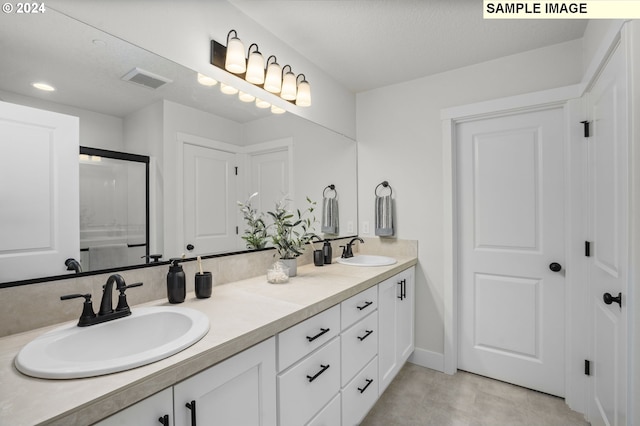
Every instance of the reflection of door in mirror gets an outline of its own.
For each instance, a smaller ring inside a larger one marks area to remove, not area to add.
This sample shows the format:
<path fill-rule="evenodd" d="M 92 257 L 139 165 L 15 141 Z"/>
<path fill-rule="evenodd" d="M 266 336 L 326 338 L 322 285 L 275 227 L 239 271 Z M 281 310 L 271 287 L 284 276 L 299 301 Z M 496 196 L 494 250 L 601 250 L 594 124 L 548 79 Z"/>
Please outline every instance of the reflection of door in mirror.
<path fill-rule="evenodd" d="M 64 261 L 69 258 L 79 259 L 78 216 L 78 166 L 77 159 L 79 131 L 78 118 L 0 101 L 0 282 L 23 280 L 44 276 L 68 273 Z"/>
<path fill-rule="evenodd" d="M 247 168 L 250 176 L 247 180 L 250 182 L 249 194 L 259 193 L 254 202 L 254 207 L 260 212 L 273 211 L 277 202 L 286 197 L 293 200 L 295 195 L 291 192 L 293 187 L 289 181 L 291 174 L 290 172 L 289 149 L 290 142 L 276 146 L 272 143 L 266 144 L 261 144 L 249 147 L 248 157 L 250 166 Z"/>
<path fill-rule="evenodd" d="M 236 224 L 237 197 L 236 154 L 220 150 L 188 143 L 183 143 L 183 192 L 184 202 L 182 206 L 184 224 L 182 252 L 189 256 L 202 255 L 226 251 L 237 245 Z"/>
<path fill-rule="evenodd" d="M 81 264 L 84 271 L 92 271 L 139 264 L 149 256 L 148 219 L 148 171 L 149 157 L 119 152 L 84 147 L 80 147 L 80 232 Z"/>

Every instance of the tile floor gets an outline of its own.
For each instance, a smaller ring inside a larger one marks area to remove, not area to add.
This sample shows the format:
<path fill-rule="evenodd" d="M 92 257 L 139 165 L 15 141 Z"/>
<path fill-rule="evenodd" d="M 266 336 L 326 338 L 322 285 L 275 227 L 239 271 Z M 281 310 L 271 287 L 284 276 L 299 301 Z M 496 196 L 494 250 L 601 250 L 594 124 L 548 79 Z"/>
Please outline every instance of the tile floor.
<path fill-rule="evenodd" d="M 582 415 L 569 409 L 563 399 L 462 371 L 451 376 L 407 362 L 360 425 L 363 426 L 429 426 L 465 425 L 472 426 L 516 426 L 520 425 L 533 426 L 561 426 L 588 425 Z"/>

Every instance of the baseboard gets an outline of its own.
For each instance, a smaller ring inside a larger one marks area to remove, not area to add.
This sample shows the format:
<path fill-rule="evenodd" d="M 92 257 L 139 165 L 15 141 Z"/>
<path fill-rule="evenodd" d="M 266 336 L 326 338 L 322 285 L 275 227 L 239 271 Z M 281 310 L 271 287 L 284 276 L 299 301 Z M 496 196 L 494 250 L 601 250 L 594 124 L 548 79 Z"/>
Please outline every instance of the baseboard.
<path fill-rule="evenodd" d="M 409 358 L 408 361 L 417 365 L 432 369 L 437 371 L 444 372 L 444 354 L 431 351 L 424 349 L 416 348 L 412 354 Z"/>

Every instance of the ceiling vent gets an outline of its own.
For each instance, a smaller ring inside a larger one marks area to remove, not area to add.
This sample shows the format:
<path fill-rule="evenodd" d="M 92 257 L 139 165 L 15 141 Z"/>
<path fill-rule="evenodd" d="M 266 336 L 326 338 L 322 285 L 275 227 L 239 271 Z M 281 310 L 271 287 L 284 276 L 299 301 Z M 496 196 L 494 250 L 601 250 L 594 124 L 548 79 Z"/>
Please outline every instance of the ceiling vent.
<path fill-rule="evenodd" d="M 172 80 L 150 72 L 137 67 L 136 67 L 122 77 L 122 80 L 128 81 L 142 85 L 153 89 L 157 89 L 167 83 L 171 83 Z"/>

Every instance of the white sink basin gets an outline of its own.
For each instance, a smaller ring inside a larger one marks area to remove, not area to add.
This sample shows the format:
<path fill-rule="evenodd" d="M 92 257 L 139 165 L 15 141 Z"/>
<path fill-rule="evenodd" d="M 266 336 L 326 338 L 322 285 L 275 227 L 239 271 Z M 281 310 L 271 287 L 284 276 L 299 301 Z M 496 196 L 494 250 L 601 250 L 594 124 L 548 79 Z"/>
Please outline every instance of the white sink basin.
<path fill-rule="evenodd" d="M 89 377 L 118 372 L 154 362 L 177 353 L 192 345 L 206 335 L 209 329 L 209 320 L 207 316 L 193 308 L 164 307 L 143 307 L 133 308 L 131 316 L 87 327 L 78 327 L 75 323 L 57 328 L 35 339 L 23 347 L 15 359 L 16 368 L 24 374 L 35 377 L 51 379 L 63 379 Z"/>
<path fill-rule="evenodd" d="M 350 258 L 338 258 L 336 262 L 343 264 L 355 266 L 385 266 L 394 264 L 398 261 L 393 258 L 385 256 L 371 255 L 357 255 Z"/>

